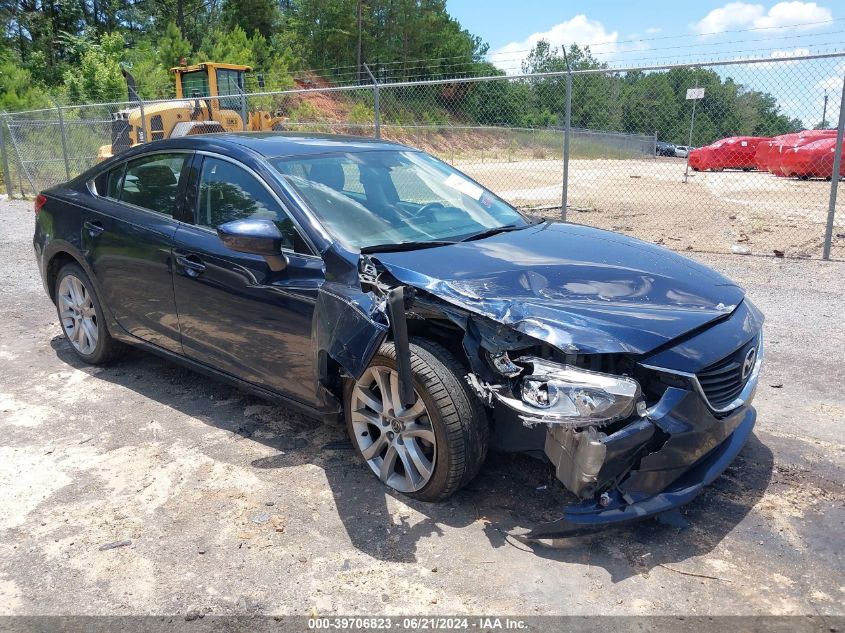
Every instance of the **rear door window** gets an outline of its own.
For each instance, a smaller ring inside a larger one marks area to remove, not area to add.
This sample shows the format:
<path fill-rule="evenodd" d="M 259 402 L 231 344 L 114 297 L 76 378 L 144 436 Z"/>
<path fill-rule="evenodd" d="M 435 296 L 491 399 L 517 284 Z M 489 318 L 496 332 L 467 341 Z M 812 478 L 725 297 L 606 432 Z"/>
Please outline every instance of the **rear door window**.
<path fill-rule="evenodd" d="M 143 157 L 129 162 L 126 167 L 119 199 L 124 202 L 170 216 L 174 215 L 175 211 L 180 178 L 189 154 L 185 153 L 163 153 Z"/>

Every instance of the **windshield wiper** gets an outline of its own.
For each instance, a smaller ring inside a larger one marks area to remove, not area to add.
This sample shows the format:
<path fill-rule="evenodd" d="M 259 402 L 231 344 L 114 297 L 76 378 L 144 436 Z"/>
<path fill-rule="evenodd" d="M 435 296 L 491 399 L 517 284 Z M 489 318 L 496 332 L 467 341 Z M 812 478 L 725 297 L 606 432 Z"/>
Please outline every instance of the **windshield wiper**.
<path fill-rule="evenodd" d="M 426 248 L 456 244 L 489 237 L 499 233 L 511 231 L 534 226 L 546 221 L 544 218 L 539 218 L 534 221 L 528 222 L 520 225 L 512 224 L 489 228 L 456 241 L 442 240 L 420 241 L 409 241 L 366 246 L 360 249 L 361 254 L 367 254 L 381 252 L 394 252 L 416 250 Z"/>
<path fill-rule="evenodd" d="M 361 254 L 366 254 L 382 252 L 393 252 L 417 250 L 426 248 L 456 244 L 458 242 L 452 241 L 438 240 L 432 241 L 410 241 L 366 246 L 360 249 Z"/>
<path fill-rule="evenodd" d="M 521 225 L 509 224 L 497 227 L 493 227 L 468 236 L 460 240 L 460 242 L 466 242 L 481 239 L 505 232 L 516 230 L 533 226 L 543 221 L 542 219 L 535 222 L 527 222 Z"/>

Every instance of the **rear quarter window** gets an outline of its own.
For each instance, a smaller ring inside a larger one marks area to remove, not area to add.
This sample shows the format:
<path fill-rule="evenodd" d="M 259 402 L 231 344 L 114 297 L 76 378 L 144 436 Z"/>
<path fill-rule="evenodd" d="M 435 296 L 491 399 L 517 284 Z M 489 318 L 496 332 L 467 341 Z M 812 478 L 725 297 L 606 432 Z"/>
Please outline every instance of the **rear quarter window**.
<path fill-rule="evenodd" d="M 125 163 L 118 166 L 101 174 L 94 179 L 94 187 L 96 194 L 100 196 L 118 200 L 124 173 Z"/>

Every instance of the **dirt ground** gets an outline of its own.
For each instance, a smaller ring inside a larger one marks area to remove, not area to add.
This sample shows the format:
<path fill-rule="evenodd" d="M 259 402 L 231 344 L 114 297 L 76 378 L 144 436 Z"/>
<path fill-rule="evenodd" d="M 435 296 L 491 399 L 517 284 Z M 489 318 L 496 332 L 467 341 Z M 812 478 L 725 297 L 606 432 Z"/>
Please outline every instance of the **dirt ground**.
<path fill-rule="evenodd" d="M 60 333 L 55 311 L 42 289 L 31 247 L 33 216 L 30 202 L 0 202 L 0 259 L 6 279 L 0 303 L 0 433 L 0 614 L 313 614 L 497 613 L 502 614 L 842 614 L 845 601 L 843 526 L 845 522 L 845 396 L 842 389 L 844 264 L 815 261 L 728 256 L 695 256 L 739 281 L 767 315 L 766 362 L 756 401 L 760 417 L 754 436 L 734 465 L 684 511 L 690 527 L 683 530 L 649 522 L 588 537 L 527 545 L 508 535 L 549 517 L 567 498 L 545 465 L 526 457 L 492 454 L 477 481 L 443 505 L 419 503 L 389 493 L 352 454 L 341 427 L 321 424 L 144 353 L 134 352 L 112 366 L 94 369 L 78 362 Z"/>
<path fill-rule="evenodd" d="M 768 173 L 734 171 L 712 172 L 691 172 L 683 183 L 685 160 L 676 158 L 650 158 L 635 160 L 570 160 L 569 221 L 623 232 L 679 250 L 731 253 L 734 248 L 760 255 L 773 255 L 778 251 L 788 257 L 819 257 L 822 251 L 831 185 L 829 181 L 778 178 Z M 562 166 L 560 160 L 524 160 L 511 162 L 455 161 L 457 166 L 510 202 L 522 207 L 555 207 L 549 214 L 560 213 Z M 832 252 L 834 258 L 845 259 L 845 188 L 840 184 Z"/>

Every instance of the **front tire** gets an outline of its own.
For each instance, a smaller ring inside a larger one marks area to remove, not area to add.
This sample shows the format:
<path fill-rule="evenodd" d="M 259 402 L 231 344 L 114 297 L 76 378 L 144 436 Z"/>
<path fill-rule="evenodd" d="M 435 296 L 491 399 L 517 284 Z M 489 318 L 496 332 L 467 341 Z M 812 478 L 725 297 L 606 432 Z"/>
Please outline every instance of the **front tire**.
<path fill-rule="evenodd" d="M 471 481 L 477 474 L 486 456 L 488 437 L 488 424 L 483 406 L 464 380 L 465 370 L 449 351 L 437 344 L 423 339 L 412 339 L 410 347 L 415 403 L 406 409 L 398 405 L 398 378 L 395 349 L 392 343 L 384 343 L 358 381 L 347 379 L 344 389 L 344 407 L 348 432 L 354 446 L 373 472 L 388 486 L 413 498 L 425 501 L 442 501 Z"/>
<path fill-rule="evenodd" d="M 85 362 L 94 365 L 108 362 L 119 356 L 124 349 L 123 345 L 111 337 L 106 326 L 101 304 L 85 271 L 77 263 L 70 263 L 61 268 L 56 278 L 55 293 L 57 312 L 62 329 L 76 355 Z"/>

